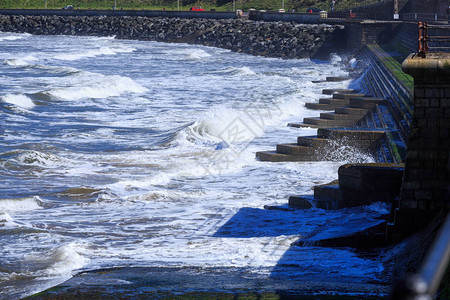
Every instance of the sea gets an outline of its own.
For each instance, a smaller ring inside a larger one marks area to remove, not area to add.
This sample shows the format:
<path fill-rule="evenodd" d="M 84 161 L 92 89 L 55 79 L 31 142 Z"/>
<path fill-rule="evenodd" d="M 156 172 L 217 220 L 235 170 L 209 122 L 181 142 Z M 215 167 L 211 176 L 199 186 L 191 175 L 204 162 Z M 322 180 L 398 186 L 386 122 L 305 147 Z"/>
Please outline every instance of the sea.
<path fill-rule="evenodd" d="M 60 284 L 81 272 L 110 268 L 127 267 L 237 269 L 260 276 L 282 276 L 283 270 L 294 267 L 296 278 L 345 282 L 360 284 L 381 282 L 387 266 L 379 259 L 364 255 L 351 248 L 318 247 L 315 241 L 347 235 L 380 223 L 380 217 L 388 213 L 388 207 L 382 203 L 331 211 L 314 208 L 307 210 L 290 210 L 287 205 L 289 195 L 312 194 L 312 186 L 336 180 L 339 166 L 352 162 L 374 162 L 371 156 L 343 145 L 330 155 L 330 161 L 273 163 L 257 161 L 256 151 L 274 150 L 277 143 L 295 143 L 297 136 L 316 135 L 316 129 L 286 127 L 288 122 L 301 122 L 304 117 L 317 117 L 320 111 L 305 109 L 305 102 L 317 102 L 322 96 L 322 89 L 357 87 L 357 82 L 311 82 L 330 76 L 347 75 L 344 59 L 334 54 L 327 60 L 265 58 L 205 46 L 116 39 L 112 37 L 46 36 L 0 32 L 0 299 L 18 299 Z M 265 205 L 278 206 L 279 210 L 264 209 Z M 294 246 L 296 241 L 303 241 L 302 246 Z M 316 293 L 329 293 L 325 288 Z"/>

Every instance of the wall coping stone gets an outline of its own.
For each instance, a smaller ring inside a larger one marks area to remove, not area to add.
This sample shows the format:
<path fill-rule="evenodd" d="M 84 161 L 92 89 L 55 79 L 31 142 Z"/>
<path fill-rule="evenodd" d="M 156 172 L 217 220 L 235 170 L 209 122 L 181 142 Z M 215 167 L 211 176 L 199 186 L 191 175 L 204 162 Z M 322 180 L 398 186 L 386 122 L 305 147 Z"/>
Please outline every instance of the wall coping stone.
<path fill-rule="evenodd" d="M 402 68 L 404 72 L 409 74 L 414 77 L 414 78 L 423 82 L 441 82 L 450 81 L 450 53 L 429 53 L 425 59 L 421 57 L 416 54 L 411 54 L 406 58 L 402 64 Z"/>

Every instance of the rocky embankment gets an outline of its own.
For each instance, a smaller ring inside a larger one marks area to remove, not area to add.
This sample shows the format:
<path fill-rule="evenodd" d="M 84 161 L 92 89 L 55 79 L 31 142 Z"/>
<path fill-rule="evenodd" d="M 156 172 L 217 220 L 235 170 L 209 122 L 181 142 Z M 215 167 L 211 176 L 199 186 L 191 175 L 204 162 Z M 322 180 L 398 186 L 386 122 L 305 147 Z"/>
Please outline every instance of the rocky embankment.
<path fill-rule="evenodd" d="M 28 33 L 40 35 L 78 35 L 101 36 L 114 36 L 121 39 L 131 39 L 148 40 L 164 42 L 180 42 L 225 48 L 237 52 L 242 52 L 270 57 L 293 58 L 301 58 L 312 57 L 324 47 L 324 42 L 330 38 L 336 30 L 343 30 L 340 26 L 300 24 L 281 22 L 264 22 L 246 21 L 238 19 L 218 20 L 195 19 L 131 17 L 97 16 L 96 17 L 80 16 L 63 17 L 59 16 L 28 16 L 16 15 L 10 16 L 0 15 L 0 31 L 7 32 L 13 32 Z"/>

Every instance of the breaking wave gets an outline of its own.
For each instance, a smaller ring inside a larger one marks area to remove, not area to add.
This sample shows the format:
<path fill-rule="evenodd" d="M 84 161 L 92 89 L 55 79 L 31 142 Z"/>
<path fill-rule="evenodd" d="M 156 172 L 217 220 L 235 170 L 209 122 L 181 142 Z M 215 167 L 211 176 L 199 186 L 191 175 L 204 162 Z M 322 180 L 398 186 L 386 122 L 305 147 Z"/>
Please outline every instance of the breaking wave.
<path fill-rule="evenodd" d="M 63 88 L 53 89 L 42 93 L 60 100 L 76 100 L 88 98 L 92 98 L 95 99 L 119 96 L 125 93 L 144 93 L 147 89 L 129 78 L 117 75 L 107 76 L 96 74 L 97 79 L 94 79 L 89 76 L 91 83 L 86 82 L 86 85 Z M 93 84 L 91 80 L 95 80 Z"/>
<path fill-rule="evenodd" d="M 19 107 L 27 109 L 31 109 L 35 106 L 34 102 L 28 97 L 22 94 L 9 94 L 4 96 L 0 96 L 0 100 L 6 103 L 12 104 Z"/>
<path fill-rule="evenodd" d="M 121 53 L 130 53 L 135 51 L 136 49 L 135 48 L 123 46 L 119 47 L 111 47 L 107 46 L 96 49 L 89 50 L 85 52 L 78 52 L 59 54 L 53 57 L 56 59 L 61 60 L 72 61 L 86 58 L 90 58 L 98 56 L 109 55 L 113 55 Z"/>

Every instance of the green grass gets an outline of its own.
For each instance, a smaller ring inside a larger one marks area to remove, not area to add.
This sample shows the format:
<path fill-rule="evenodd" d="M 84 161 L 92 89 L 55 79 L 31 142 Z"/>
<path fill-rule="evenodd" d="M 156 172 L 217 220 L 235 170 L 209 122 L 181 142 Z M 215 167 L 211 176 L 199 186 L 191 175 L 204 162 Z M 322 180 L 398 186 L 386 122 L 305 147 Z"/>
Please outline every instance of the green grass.
<path fill-rule="evenodd" d="M 111 9 L 114 5 L 114 0 L 0 0 L 0 9 L 44 9 L 47 2 L 47 9 L 60 9 L 66 5 L 73 5 L 75 9 Z M 136 9 L 159 10 L 165 8 L 168 10 L 176 10 L 178 5 L 178 0 L 116 0 L 117 5 L 117 9 Z M 180 10 L 187 10 L 193 6 L 201 6 L 208 10 L 213 8 L 219 11 L 231 11 L 233 7 L 233 0 L 179 0 Z M 307 7 L 316 7 L 325 10 L 330 10 L 330 6 L 331 0 L 284 0 L 284 8 L 288 11 L 294 10 L 298 12 L 306 11 Z M 251 8 L 270 10 L 277 10 L 282 8 L 283 0 L 235 0 L 236 9 L 247 10 Z M 335 8 L 347 9 L 350 7 L 358 6 L 363 2 L 356 0 L 338 0 Z M 372 2 L 379 2 L 376 0 L 365 0 L 363 3 L 368 4 Z"/>

